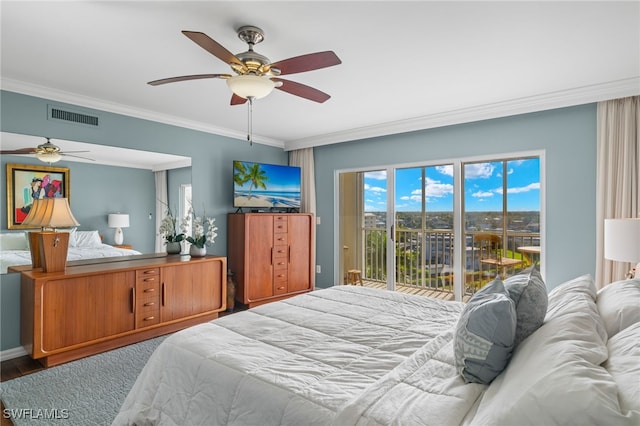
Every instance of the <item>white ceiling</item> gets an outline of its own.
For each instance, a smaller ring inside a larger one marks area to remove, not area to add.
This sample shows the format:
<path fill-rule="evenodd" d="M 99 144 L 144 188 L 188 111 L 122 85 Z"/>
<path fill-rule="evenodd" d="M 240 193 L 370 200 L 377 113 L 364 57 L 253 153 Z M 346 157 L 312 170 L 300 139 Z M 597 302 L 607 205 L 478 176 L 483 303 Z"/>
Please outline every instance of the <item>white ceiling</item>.
<path fill-rule="evenodd" d="M 4 89 L 245 139 L 247 127 L 247 105 L 229 106 L 230 92 L 222 79 L 199 80 L 152 87 L 145 82 L 161 78 L 200 73 L 230 73 L 229 67 L 181 34 L 181 30 L 202 31 L 234 53 L 245 51 L 247 46 L 235 35 L 241 25 L 257 25 L 265 31 L 265 40 L 254 49 L 274 61 L 317 51 L 332 50 L 343 60 L 341 65 L 285 77 L 315 87 L 333 96 L 322 105 L 277 90 L 254 104 L 253 127 L 254 141 L 290 149 L 318 145 L 640 94 L 640 1 L 537 2 L 327 1 L 234 1 L 200 2 L 102 1 L 1 1 L 1 85 Z"/>
<path fill-rule="evenodd" d="M 172 169 L 191 166 L 191 158 L 182 156 L 108 146 L 51 138 L 49 141 L 60 148 L 65 162 L 77 162 L 144 169 L 155 171 Z M 37 136 L 17 134 L 6 132 L 0 132 L 0 149 L 5 150 L 13 150 L 27 147 L 34 148 L 46 142 L 45 138 Z M 25 154 L 29 157 L 36 158 L 35 154 Z"/>

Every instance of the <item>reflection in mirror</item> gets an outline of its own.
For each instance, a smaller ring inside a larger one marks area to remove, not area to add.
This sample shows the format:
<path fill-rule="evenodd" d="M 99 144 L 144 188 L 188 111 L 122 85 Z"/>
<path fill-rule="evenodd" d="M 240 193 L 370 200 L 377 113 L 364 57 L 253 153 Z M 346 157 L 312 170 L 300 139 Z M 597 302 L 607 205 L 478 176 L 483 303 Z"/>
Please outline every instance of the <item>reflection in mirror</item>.
<path fill-rule="evenodd" d="M 157 229 L 156 189 L 155 174 L 159 171 L 166 170 L 167 201 L 179 208 L 181 197 L 180 192 L 183 185 L 191 185 L 191 158 L 177 155 L 115 147 L 51 138 L 50 141 L 64 153 L 56 163 L 51 165 L 38 159 L 31 149 L 46 142 L 46 137 L 25 135 L 2 132 L 2 169 L 7 170 L 6 164 L 21 164 L 62 167 L 68 168 L 70 173 L 69 200 L 74 215 L 80 223 L 78 230 L 98 230 L 105 244 L 115 245 L 113 229 L 108 228 L 107 216 L 111 213 L 124 213 L 130 216 L 130 226 L 124 232 L 124 244 L 141 253 L 154 253 L 158 251 L 155 244 Z M 1 233 L 9 232 L 7 214 L 7 189 L 2 199 Z M 7 153 L 18 150 L 22 153 Z"/>

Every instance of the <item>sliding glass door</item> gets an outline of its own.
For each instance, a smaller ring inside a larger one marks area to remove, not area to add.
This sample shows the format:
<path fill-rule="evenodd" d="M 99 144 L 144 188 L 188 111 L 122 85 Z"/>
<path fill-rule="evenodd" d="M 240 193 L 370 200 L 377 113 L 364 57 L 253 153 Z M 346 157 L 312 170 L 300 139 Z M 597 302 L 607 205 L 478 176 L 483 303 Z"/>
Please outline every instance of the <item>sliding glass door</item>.
<path fill-rule="evenodd" d="M 541 185 L 543 167 L 540 153 L 498 159 L 458 160 L 437 164 L 400 166 L 374 170 L 338 172 L 338 221 L 339 227 L 338 282 L 347 283 L 350 269 L 358 271 L 366 285 L 452 300 L 465 300 L 494 277 L 505 277 L 534 264 L 544 270 L 541 232 L 543 219 Z M 490 253 L 484 253 L 479 244 L 483 237 L 491 239 Z"/>
<path fill-rule="evenodd" d="M 397 285 L 419 290 L 440 291 L 453 294 L 454 240 L 454 187 L 453 164 L 432 166 L 403 168 L 397 169 L 395 173 L 395 273 Z"/>

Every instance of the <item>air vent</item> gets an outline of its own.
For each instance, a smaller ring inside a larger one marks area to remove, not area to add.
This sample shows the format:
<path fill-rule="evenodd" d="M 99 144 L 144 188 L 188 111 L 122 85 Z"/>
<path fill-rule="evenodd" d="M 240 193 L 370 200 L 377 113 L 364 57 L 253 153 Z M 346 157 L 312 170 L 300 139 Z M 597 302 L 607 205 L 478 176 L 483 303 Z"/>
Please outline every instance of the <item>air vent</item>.
<path fill-rule="evenodd" d="M 78 112 L 72 111 L 58 107 L 49 105 L 48 108 L 48 119 L 57 120 L 95 127 L 99 126 L 99 117 Z"/>

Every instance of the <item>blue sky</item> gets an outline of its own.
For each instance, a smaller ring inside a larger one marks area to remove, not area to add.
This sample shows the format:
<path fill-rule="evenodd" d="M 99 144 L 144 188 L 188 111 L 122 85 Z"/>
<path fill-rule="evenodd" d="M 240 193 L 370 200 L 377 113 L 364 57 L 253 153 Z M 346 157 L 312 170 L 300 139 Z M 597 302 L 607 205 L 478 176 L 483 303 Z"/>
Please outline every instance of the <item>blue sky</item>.
<path fill-rule="evenodd" d="M 503 162 L 489 162 L 487 163 L 470 163 L 465 165 L 465 210 L 470 211 L 502 211 L 503 175 Z M 523 211 L 540 210 L 540 166 L 538 157 L 522 160 L 506 161 L 508 211 Z M 453 211 L 453 166 L 427 166 L 425 180 L 426 210 L 434 212 L 439 211 Z M 409 169 L 398 169 L 396 173 L 396 211 L 421 211 L 422 182 L 421 168 L 411 168 Z M 365 211 L 385 211 L 387 186 L 385 171 L 365 173 Z"/>
<path fill-rule="evenodd" d="M 299 192 L 300 190 L 301 179 L 300 168 L 296 167 L 259 163 L 261 170 L 263 170 L 268 178 L 265 182 L 267 191 L 274 192 Z M 241 188 L 244 190 L 248 190 L 251 185 L 251 182 L 246 182 Z M 254 162 L 243 162 L 248 169 Z M 261 188 L 254 188 L 253 191 L 265 191 Z M 238 189 L 238 185 L 234 185 L 234 189 Z"/>

